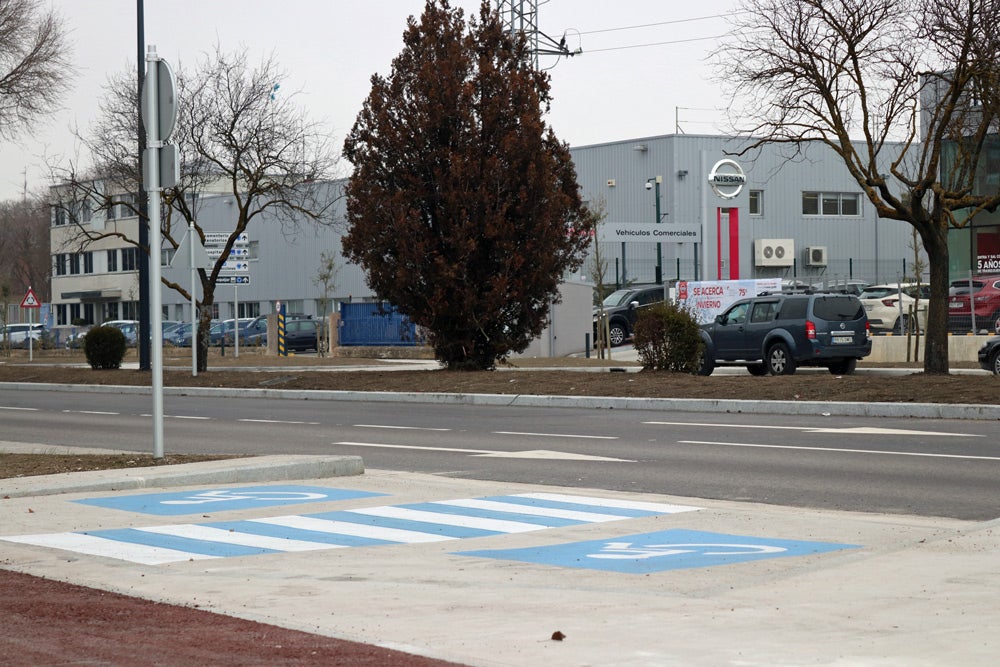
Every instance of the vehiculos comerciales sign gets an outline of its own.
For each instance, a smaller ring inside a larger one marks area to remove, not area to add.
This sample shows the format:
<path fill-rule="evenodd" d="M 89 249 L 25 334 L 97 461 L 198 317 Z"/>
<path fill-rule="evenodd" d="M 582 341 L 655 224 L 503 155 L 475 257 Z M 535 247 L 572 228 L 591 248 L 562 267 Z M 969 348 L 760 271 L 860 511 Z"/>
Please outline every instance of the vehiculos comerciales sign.
<path fill-rule="evenodd" d="M 601 242 L 610 242 L 614 241 L 625 242 L 701 242 L 701 225 L 697 223 L 662 223 L 664 224 L 613 222 L 607 221 L 598 225 L 597 240 Z"/>

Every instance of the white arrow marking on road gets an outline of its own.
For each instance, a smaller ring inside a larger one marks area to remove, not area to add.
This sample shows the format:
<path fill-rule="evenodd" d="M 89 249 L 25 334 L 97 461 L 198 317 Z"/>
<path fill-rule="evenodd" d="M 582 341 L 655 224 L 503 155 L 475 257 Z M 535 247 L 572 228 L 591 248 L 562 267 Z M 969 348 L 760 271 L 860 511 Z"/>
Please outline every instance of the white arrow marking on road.
<path fill-rule="evenodd" d="M 409 449 L 414 450 L 452 452 L 487 457 L 562 460 L 596 461 L 615 462 L 626 462 L 633 463 L 636 461 L 622 459 L 543 450 L 534 450 L 513 452 L 439 447 L 431 447 L 407 445 L 370 443 L 347 441 L 331 443 L 337 445 L 380 448 Z"/>
<path fill-rule="evenodd" d="M 851 453 L 881 455 L 906 456 L 936 458 L 943 458 L 975 460 L 1000 461 L 1000 457 L 947 454 L 916 452 L 906 452 L 875 450 L 866 450 L 842 448 L 808 447 L 744 443 L 733 443 L 706 441 L 682 441 L 678 444 L 694 444 L 754 448 L 766 448 L 809 451 L 814 452 L 828 452 Z"/>
<path fill-rule="evenodd" d="M 753 425 L 681 422 L 651 421 L 641 423 L 651 425 L 692 426 L 706 426 L 751 429 L 793 430 L 803 432 L 872 435 L 921 435 L 963 437 L 984 437 L 979 434 L 955 433 L 869 427 L 854 427 L 842 428 L 820 427 L 808 427 L 765 425 Z"/>

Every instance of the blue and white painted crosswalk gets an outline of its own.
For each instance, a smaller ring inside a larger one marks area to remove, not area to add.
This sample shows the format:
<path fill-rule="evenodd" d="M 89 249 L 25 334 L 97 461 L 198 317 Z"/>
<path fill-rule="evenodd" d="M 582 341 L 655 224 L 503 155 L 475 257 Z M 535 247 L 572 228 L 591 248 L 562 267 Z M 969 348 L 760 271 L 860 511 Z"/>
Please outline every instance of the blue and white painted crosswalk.
<path fill-rule="evenodd" d="M 0 536 L 0 540 L 53 548 L 153 565 L 182 561 L 391 544 L 423 543 L 534 531 L 573 525 L 606 522 L 692 511 L 699 507 L 551 493 L 529 493 L 343 510 L 304 515 L 282 516 L 195 524 L 189 523 L 145 527 L 34 535 Z"/>

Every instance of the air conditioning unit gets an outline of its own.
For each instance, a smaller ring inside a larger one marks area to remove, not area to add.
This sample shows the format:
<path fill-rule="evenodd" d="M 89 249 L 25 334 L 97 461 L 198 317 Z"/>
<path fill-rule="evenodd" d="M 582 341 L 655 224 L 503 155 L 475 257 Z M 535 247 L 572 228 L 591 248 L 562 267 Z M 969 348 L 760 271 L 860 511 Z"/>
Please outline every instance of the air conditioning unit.
<path fill-rule="evenodd" d="M 828 265 L 828 249 L 824 246 L 811 246 L 806 248 L 805 252 L 806 258 L 806 266 L 823 267 Z"/>
<path fill-rule="evenodd" d="M 766 267 L 785 267 L 794 265 L 794 239 L 754 239 L 755 255 L 755 265 Z"/>

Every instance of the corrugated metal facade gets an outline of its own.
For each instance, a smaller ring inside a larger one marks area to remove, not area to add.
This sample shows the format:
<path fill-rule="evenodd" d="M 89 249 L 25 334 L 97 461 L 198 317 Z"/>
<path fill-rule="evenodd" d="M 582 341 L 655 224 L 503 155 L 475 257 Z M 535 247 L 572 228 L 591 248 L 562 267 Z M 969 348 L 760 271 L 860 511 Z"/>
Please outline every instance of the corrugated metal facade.
<path fill-rule="evenodd" d="M 878 218 L 839 158 L 824 146 L 812 146 L 802 155 L 790 156 L 788 147 L 773 145 L 738 155 L 748 144 L 725 136 L 666 135 L 574 148 L 572 152 L 584 198 L 593 203 L 605 200 L 608 222 L 656 223 L 655 189 L 646 189 L 646 181 L 662 175 L 661 202 L 662 224 L 684 223 L 701 225 L 703 237 L 696 251 L 692 244 L 661 243 L 663 279 L 713 279 L 729 277 L 733 262 L 737 262 L 739 278 L 776 277 L 814 282 L 852 279 L 873 282 L 894 281 L 905 272 L 912 273 L 915 255 L 912 228 L 906 223 Z M 651 241 L 626 242 L 622 258 L 622 243 L 604 242 L 601 249 L 609 264 L 610 283 L 620 279 L 624 263 L 626 280 L 639 283 L 655 281 L 656 243 Z M 858 215 L 804 215 L 803 193 L 858 194 L 861 203 Z M 707 179 L 714 164 L 723 158 L 735 159 L 743 168 L 748 181 L 735 199 L 723 199 L 714 193 Z M 758 266 L 755 260 L 755 241 L 789 239 L 794 241 L 794 263 L 789 266 Z M 736 208 L 738 223 L 733 225 L 734 248 L 729 248 L 730 230 L 723 218 L 721 245 L 718 233 L 718 208 Z M 804 254 L 806 248 L 825 248 L 825 265 L 809 265 Z M 760 214 L 750 215 L 750 192 L 759 193 Z"/>

